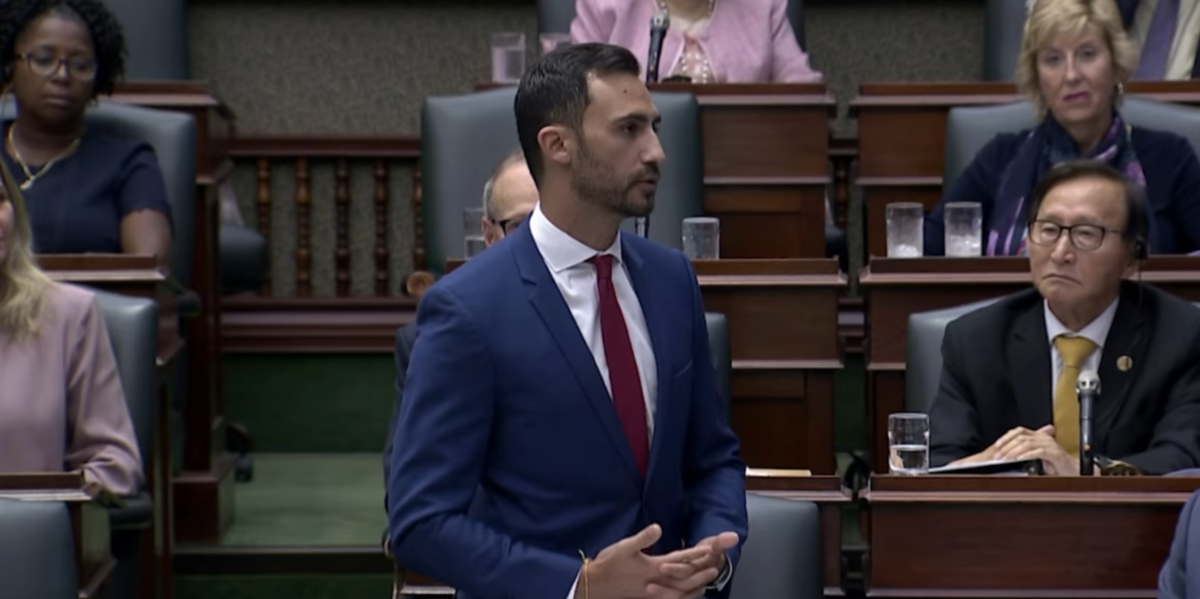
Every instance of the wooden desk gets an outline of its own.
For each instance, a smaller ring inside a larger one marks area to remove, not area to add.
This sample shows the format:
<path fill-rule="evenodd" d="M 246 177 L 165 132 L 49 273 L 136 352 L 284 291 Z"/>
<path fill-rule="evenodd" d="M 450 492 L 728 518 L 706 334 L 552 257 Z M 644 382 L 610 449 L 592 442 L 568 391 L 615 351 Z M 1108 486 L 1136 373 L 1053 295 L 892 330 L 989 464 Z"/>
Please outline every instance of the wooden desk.
<path fill-rule="evenodd" d="M 907 326 L 909 314 L 954 307 L 1027 289 L 1031 286 L 1027 257 L 993 257 L 989 258 L 936 258 L 902 259 L 874 258 L 860 274 L 860 284 L 866 305 L 868 392 L 868 431 L 869 455 L 875 472 L 886 472 L 886 435 L 888 414 L 904 410 Z M 1200 301 L 1200 257 L 1158 256 L 1148 261 L 1140 277 L 1143 282 L 1153 284 L 1190 301 Z"/>
<path fill-rule="evenodd" d="M 704 213 L 721 219 L 721 257 L 737 259 L 768 258 L 825 258 L 825 195 L 833 180 L 829 157 L 830 120 L 836 117 L 837 103 L 822 84 L 706 84 L 666 83 L 651 85 L 653 91 L 692 93 L 700 106 L 704 168 Z M 496 88 L 499 84 L 478 84 L 477 89 Z"/>
<path fill-rule="evenodd" d="M 223 409 L 220 393 L 223 384 L 220 339 L 220 274 L 218 234 L 219 220 L 218 188 L 232 173 L 233 165 L 228 156 L 228 143 L 234 132 L 234 115 L 213 93 L 208 83 L 203 81 L 140 81 L 120 84 L 111 99 L 118 102 L 189 114 L 195 119 L 197 127 L 197 176 L 194 224 L 194 258 L 190 288 L 199 295 L 201 306 L 199 315 L 186 321 L 189 352 L 187 375 L 188 395 L 183 416 L 185 430 L 183 471 L 174 481 L 179 518 L 174 522 L 176 538 L 181 542 L 215 543 L 232 521 L 234 458 L 225 451 Z"/>
<path fill-rule="evenodd" d="M 117 254 L 85 254 L 57 255 L 44 254 L 35 256 L 39 266 L 55 281 L 92 287 L 113 293 L 155 300 L 159 308 L 157 357 L 159 405 L 156 411 L 154 456 L 149 456 L 147 487 L 153 498 L 157 517 L 142 538 L 141 592 L 143 596 L 170 597 L 173 584 L 170 577 L 172 557 L 172 543 L 169 526 L 173 505 L 171 493 L 171 433 L 170 414 L 171 400 L 170 379 L 174 369 L 174 361 L 184 345 L 180 332 L 175 286 L 158 266 L 155 257 Z"/>
<path fill-rule="evenodd" d="M 851 501 L 850 492 L 842 487 L 840 479 L 835 476 L 816 476 L 802 475 L 793 471 L 771 472 L 756 472 L 752 470 L 747 472 L 746 485 L 747 491 L 799 501 L 812 501 L 819 507 L 821 519 L 822 551 L 822 569 L 826 596 L 840 596 L 844 594 L 841 585 L 841 508 Z M 443 597 L 452 597 L 455 591 L 449 586 L 413 572 L 408 572 L 401 566 L 397 565 L 393 592 L 396 599 L 402 594 Z"/>
<path fill-rule="evenodd" d="M 860 85 L 858 96 L 850 103 L 850 116 L 858 119 L 859 164 L 856 184 L 864 189 L 867 256 L 886 256 L 885 208 L 888 203 L 906 201 L 921 202 L 931 209 L 941 198 L 947 114 L 954 107 L 1004 104 L 1021 99 L 1012 83 L 987 82 L 983 83 L 877 83 Z M 1200 105 L 1200 81 L 1138 82 L 1127 85 L 1127 93 L 1142 95 L 1164 101 Z"/>
<path fill-rule="evenodd" d="M 96 503 L 82 491 L 84 481 L 81 473 L 13 474 L 0 475 L 0 498 L 27 501 L 45 501 L 62 502 L 67 505 L 71 520 L 80 599 L 100 596 L 116 564 L 112 557 L 108 514 L 106 508 Z"/>
<path fill-rule="evenodd" d="M 725 260 L 693 262 L 706 310 L 725 314 L 729 329 L 732 378 L 731 424 L 741 441 L 741 454 L 748 465 L 758 468 L 807 468 L 820 475 L 836 473 L 833 437 L 833 371 L 844 367 L 837 328 L 838 297 L 847 284 L 836 259 L 795 259 L 787 260 Z M 462 259 L 447 260 L 447 274 L 462 264 Z"/>
<path fill-rule="evenodd" d="M 1157 576 L 1167 555 L 1182 504 L 1200 484 L 1197 478 L 1131 477 L 906 477 L 874 476 L 863 495 L 869 506 L 869 545 L 868 597 L 1019 598 L 1023 599 L 1079 597 L 1110 598 L 1155 597 Z"/>

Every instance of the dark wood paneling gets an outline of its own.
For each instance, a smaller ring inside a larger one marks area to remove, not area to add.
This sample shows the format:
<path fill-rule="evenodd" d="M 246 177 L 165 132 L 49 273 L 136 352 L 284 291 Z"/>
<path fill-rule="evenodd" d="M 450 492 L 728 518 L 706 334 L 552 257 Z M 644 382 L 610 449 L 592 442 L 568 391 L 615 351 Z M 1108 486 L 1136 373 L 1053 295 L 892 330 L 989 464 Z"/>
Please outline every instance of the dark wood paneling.
<path fill-rule="evenodd" d="M 873 477 L 869 491 L 863 494 L 870 508 L 870 546 L 869 597 L 1154 597 L 1158 572 L 1166 558 L 1181 505 L 1200 484 L 1200 479 L 1145 477 L 1130 478 L 1110 477 Z"/>
<path fill-rule="evenodd" d="M 733 178 L 710 178 L 705 179 L 704 209 L 706 214 L 720 218 L 721 231 L 721 259 L 761 259 L 785 257 L 822 257 L 825 250 L 825 190 L 829 181 L 822 177 L 785 177 L 766 179 L 741 177 Z"/>

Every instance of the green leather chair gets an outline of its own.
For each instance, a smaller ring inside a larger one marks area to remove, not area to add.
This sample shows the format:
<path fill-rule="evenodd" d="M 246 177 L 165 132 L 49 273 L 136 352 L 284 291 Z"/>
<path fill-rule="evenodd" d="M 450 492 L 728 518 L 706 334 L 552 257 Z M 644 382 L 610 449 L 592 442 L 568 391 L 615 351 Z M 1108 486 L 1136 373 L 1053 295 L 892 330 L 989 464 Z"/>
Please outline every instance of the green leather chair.
<path fill-rule="evenodd" d="M 732 583 L 730 599 L 823 599 L 825 584 L 835 585 L 841 581 L 823 581 L 820 516 L 816 503 L 768 496 L 747 492 L 746 496 L 749 524 L 748 533 Z"/>
<path fill-rule="evenodd" d="M 706 312 L 706 323 L 710 353 L 715 371 L 715 382 L 722 401 L 723 412 L 728 419 L 731 408 L 731 354 L 727 319 L 722 313 Z"/>
<path fill-rule="evenodd" d="M 495 165 L 507 154 L 519 146 L 513 112 L 515 86 L 465 95 L 427 98 L 422 109 L 422 154 L 421 167 L 427 270 L 436 276 L 442 274 L 447 258 L 463 258 L 463 209 L 482 207 L 482 190 Z M 655 92 L 652 97 L 663 119 L 658 133 L 668 158 L 662 165 L 661 178 L 654 211 L 649 221 L 649 238 L 669 247 L 680 248 L 682 244 L 682 218 L 702 215 L 703 175 L 698 104 L 692 94 Z M 634 219 L 627 219 L 623 229 L 633 233 Z"/>
<path fill-rule="evenodd" d="M 159 325 L 159 311 L 157 303 L 150 299 L 120 295 L 90 288 L 96 296 L 102 311 L 116 359 L 120 378 L 148 480 L 155 466 L 158 417 L 158 402 L 156 363 Z M 142 535 L 149 534 L 155 521 L 156 502 L 147 489 L 125 499 L 125 506 L 110 509 L 111 547 L 117 565 L 109 581 L 107 596 L 117 599 L 136 598 L 141 576 L 157 574 L 141 571 Z"/>
<path fill-rule="evenodd" d="M 1037 126 L 1036 116 L 1030 103 L 1021 101 L 1002 105 L 977 107 L 955 107 L 950 110 L 947 120 L 944 157 L 944 185 L 948 188 L 956 182 L 958 177 L 979 151 L 999 133 L 1020 131 Z M 1126 120 L 1136 127 L 1173 132 L 1188 139 L 1196 151 L 1200 153 L 1200 109 L 1136 96 L 1126 96 L 1121 111 Z"/>
<path fill-rule="evenodd" d="M 570 25 L 576 14 L 575 5 L 577 0 L 537 0 L 538 27 L 539 33 L 567 33 L 570 29 Z M 788 16 L 799 44 L 801 48 L 806 48 L 804 0 L 789 0 L 787 8 Z"/>
<path fill-rule="evenodd" d="M 986 0 L 985 17 L 983 79 L 987 81 L 1011 81 L 1015 79 L 1017 64 L 1022 43 L 1027 12 L 1026 0 Z"/>
<path fill-rule="evenodd" d="M 994 298 L 946 309 L 910 314 L 906 340 L 906 379 L 905 410 L 911 412 L 928 413 L 938 390 L 942 367 L 942 342 L 946 326 L 952 321 L 961 316 L 992 304 L 1000 298 Z"/>
<path fill-rule="evenodd" d="M 72 525 L 67 506 L 60 502 L 0 499 L 0 586 L 3 590 L 0 594 L 6 599 L 77 599 L 79 591 Z"/>
<path fill-rule="evenodd" d="M 138 81 L 187 79 L 188 70 L 186 0 L 105 0 L 105 4 L 122 25 L 127 46 L 126 79 Z"/>

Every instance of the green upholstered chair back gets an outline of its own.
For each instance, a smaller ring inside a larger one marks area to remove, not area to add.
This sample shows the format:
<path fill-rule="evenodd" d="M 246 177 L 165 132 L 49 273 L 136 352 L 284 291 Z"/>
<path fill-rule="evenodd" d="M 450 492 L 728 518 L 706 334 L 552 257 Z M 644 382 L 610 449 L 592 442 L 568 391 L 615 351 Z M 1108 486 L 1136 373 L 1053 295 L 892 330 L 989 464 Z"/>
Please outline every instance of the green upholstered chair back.
<path fill-rule="evenodd" d="M 729 599 L 823 599 L 825 585 L 835 585 L 841 581 L 823 581 L 820 516 L 816 504 L 810 502 L 746 493 L 749 522 L 748 537 L 743 547 Z"/>
<path fill-rule="evenodd" d="M 79 593 L 72 524 L 67 506 L 61 502 L 0 499 L 0 583 L 4 590 L 0 593 L 6 599 L 75 599 Z"/>
<path fill-rule="evenodd" d="M 513 111 L 515 86 L 458 96 L 427 98 L 422 111 L 422 154 L 421 169 L 427 269 L 436 275 L 443 273 L 446 259 L 464 257 L 463 211 L 467 208 L 482 208 L 482 189 L 496 165 L 506 154 L 519 147 Z M 698 105 L 692 94 L 655 92 L 652 98 L 663 119 L 659 135 L 666 154 L 654 212 L 650 218 L 648 237 L 666 246 L 678 248 L 682 246 L 682 218 L 702 215 L 703 175 Z M 633 232 L 633 219 L 627 219 L 624 229 Z"/>
<path fill-rule="evenodd" d="M 911 314 L 909 317 L 906 341 L 906 378 L 905 411 L 927 413 L 937 393 L 942 367 L 942 342 L 946 326 L 952 321 L 961 316 L 992 304 L 999 298 L 994 298 L 979 302 L 938 310 Z"/>
<path fill-rule="evenodd" d="M 122 24 L 128 50 L 126 80 L 179 80 L 188 78 L 188 62 L 186 0 L 103 0 L 106 6 Z"/>

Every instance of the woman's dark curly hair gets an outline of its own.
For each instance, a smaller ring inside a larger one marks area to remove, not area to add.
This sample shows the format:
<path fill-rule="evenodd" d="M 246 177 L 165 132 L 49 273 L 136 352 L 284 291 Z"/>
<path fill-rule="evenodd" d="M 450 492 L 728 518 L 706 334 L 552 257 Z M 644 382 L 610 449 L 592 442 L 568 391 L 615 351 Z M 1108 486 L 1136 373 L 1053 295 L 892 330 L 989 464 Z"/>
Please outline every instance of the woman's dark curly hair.
<path fill-rule="evenodd" d="M 0 0 L 0 59 L 8 66 L 14 59 L 18 39 L 34 21 L 48 14 L 61 14 L 81 21 L 89 31 L 92 40 L 97 66 L 96 76 L 93 82 L 93 95 L 112 93 L 116 82 L 124 76 L 126 48 L 122 26 L 119 21 L 107 8 L 102 0 Z M 4 68 L 2 85 L 11 83 L 12 71 Z"/>

